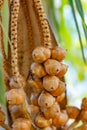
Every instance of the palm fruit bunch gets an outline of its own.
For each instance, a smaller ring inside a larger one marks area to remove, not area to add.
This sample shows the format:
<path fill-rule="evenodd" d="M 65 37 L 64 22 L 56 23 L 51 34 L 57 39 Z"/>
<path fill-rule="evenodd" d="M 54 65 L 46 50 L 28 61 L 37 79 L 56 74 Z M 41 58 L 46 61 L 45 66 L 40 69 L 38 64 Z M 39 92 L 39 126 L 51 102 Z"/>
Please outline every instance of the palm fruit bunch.
<path fill-rule="evenodd" d="M 68 115 L 65 109 L 61 109 L 61 102 L 65 99 L 66 93 L 66 85 L 64 81 L 63 82 L 63 78 L 67 71 L 68 67 L 66 64 L 62 63 L 66 55 L 66 50 L 58 46 L 55 47 L 50 49 L 43 46 L 41 46 L 35 48 L 32 53 L 33 62 L 30 67 L 30 72 L 28 80 L 29 87 L 31 91 L 30 100 L 30 104 L 34 106 L 32 107 L 38 107 L 38 111 L 39 110 L 34 117 L 33 121 L 35 126 L 41 129 L 42 130 L 55 130 L 64 126 L 65 126 L 68 120 Z M 33 116 L 34 112 L 31 111 L 31 117 Z"/>

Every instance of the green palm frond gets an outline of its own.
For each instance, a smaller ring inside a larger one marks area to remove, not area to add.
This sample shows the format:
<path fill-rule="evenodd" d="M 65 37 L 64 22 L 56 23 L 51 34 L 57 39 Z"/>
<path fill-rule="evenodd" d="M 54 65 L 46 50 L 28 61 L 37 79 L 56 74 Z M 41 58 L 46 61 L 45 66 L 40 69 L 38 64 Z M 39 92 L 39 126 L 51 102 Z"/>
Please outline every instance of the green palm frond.
<path fill-rule="evenodd" d="M 80 31 L 78 23 L 76 16 L 76 14 L 74 6 L 73 0 L 69 0 L 70 5 L 72 10 L 72 12 L 74 19 L 76 27 L 77 30 L 80 43 L 82 54 L 83 59 L 86 64 L 85 54 L 84 53 L 84 48 L 82 40 Z M 79 12 L 81 15 L 82 19 L 84 19 L 83 11 L 82 10 L 82 5 L 80 9 L 81 2 L 78 8 Z M 77 5 L 79 1 L 77 0 L 77 2 L 75 1 L 77 6 L 79 5 Z"/>
<path fill-rule="evenodd" d="M 84 14 L 84 13 L 82 5 L 81 0 L 75 0 L 75 2 L 77 9 L 82 21 L 82 24 L 85 36 L 86 40 L 87 43 L 87 27 L 85 23 Z"/>

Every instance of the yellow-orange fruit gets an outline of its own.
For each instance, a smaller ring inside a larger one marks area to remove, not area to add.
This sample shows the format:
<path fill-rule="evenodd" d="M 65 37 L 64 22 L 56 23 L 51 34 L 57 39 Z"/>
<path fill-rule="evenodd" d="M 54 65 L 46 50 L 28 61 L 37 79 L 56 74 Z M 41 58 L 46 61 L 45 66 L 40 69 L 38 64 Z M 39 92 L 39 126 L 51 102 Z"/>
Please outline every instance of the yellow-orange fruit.
<path fill-rule="evenodd" d="M 61 69 L 57 76 L 60 78 L 62 78 L 66 73 L 68 69 L 68 66 L 66 64 L 62 64 L 61 62 Z"/>
<path fill-rule="evenodd" d="M 54 96 L 58 96 L 62 94 L 64 91 L 65 93 L 66 88 L 66 84 L 62 81 L 60 79 L 59 84 L 58 88 L 54 91 L 50 93 Z"/>
<path fill-rule="evenodd" d="M 54 59 L 58 59 L 56 60 L 61 61 L 65 58 L 66 54 L 66 50 L 62 49 L 64 48 L 59 47 L 55 47 L 52 51 L 52 58 Z"/>
<path fill-rule="evenodd" d="M 31 130 L 31 123 L 28 119 L 20 118 L 18 119 L 16 119 L 12 126 L 12 130 Z"/>
<path fill-rule="evenodd" d="M 63 100 L 65 97 L 65 93 L 64 91 L 61 95 L 57 96 L 56 101 L 59 102 L 63 101 Z"/>
<path fill-rule="evenodd" d="M 11 89 L 10 91 L 6 92 L 6 99 L 8 103 L 8 104 L 13 105 L 18 105 L 23 103 L 25 99 L 24 91 L 21 89 Z"/>
<path fill-rule="evenodd" d="M 50 92 L 54 91 L 58 88 L 59 84 L 59 79 L 55 76 L 45 76 L 43 79 L 43 86 L 46 90 Z"/>
<path fill-rule="evenodd" d="M 80 111 L 77 107 L 71 106 L 67 106 L 66 109 L 67 113 L 69 118 L 74 119 L 76 119 L 78 116 L 80 112 Z"/>
<path fill-rule="evenodd" d="M 38 102 L 39 106 L 46 108 L 47 108 L 51 107 L 54 103 L 55 102 L 55 98 L 49 93 L 45 91 L 43 91 L 40 95 L 38 99 Z"/>
<path fill-rule="evenodd" d="M 66 112 L 64 111 L 63 111 L 59 113 L 53 118 L 53 125 L 57 127 L 57 128 L 66 124 L 68 120 L 68 116 Z"/>
<path fill-rule="evenodd" d="M 11 116 L 12 121 L 13 121 L 14 123 L 15 119 L 21 118 L 19 117 L 26 118 L 25 110 L 23 109 L 23 105 L 22 104 L 20 105 L 10 105 L 8 106 Z"/>
<path fill-rule="evenodd" d="M 49 120 L 45 119 L 45 118 L 42 114 L 38 114 L 35 119 L 35 123 L 38 127 L 43 128 L 50 126 L 52 124 L 52 120 Z"/>
<path fill-rule="evenodd" d="M 83 110 L 82 110 L 80 114 L 80 118 L 82 121 L 86 121 L 87 123 L 87 111 Z"/>
<path fill-rule="evenodd" d="M 21 88 L 26 86 L 26 83 L 24 77 L 21 75 L 20 74 L 17 78 L 15 77 L 16 78 L 11 78 L 9 84 L 11 88 Z"/>
<path fill-rule="evenodd" d="M 87 98 L 83 98 L 81 106 L 81 109 L 86 110 L 87 110 Z"/>
<path fill-rule="evenodd" d="M 38 47 L 34 49 L 32 53 L 33 60 L 38 63 L 42 63 L 48 59 L 49 57 L 50 59 L 51 54 L 51 50 L 47 48 L 43 47 Z"/>
<path fill-rule="evenodd" d="M 50 75 L 58 75 L 59 71 L 60 73 L 61 67 L 61 63 L 56 60 L 52 59 L 48 59 L 44 64 L 46 72 Z"/>
<path fill-rule="evenodd" d="M 32 74 L 38 78 L 41 78 L 45 76 L 46 74 L 44 67 L 40 64 L 34 62 L 33 64 L 32 62 L 30 69 L 31 67 Z"/>
<path fill-rule="evenodd" d="M 41 109 L 47 119 L 52 118 L 54 118 L 56 114 L 60 112 L 60 107 L 58 103 L 56 102 L 49 108 L 43 108 Z"/>
<path fill-rule="evenodd" d="M 41 79 L 36 78 L 34 79 L 29 79 L 28 82 L 30 87 L 38 89 L 43 89 L 43 84 Z"/>

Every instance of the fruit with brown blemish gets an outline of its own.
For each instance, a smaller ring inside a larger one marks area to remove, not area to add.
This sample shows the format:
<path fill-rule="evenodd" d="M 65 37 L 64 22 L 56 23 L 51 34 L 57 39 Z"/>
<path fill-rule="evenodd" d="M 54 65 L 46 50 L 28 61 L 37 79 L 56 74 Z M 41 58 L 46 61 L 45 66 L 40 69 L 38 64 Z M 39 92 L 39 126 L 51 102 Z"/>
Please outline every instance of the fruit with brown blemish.
<path fill-rule="evenodd" d="M 54 91 L 50 93 L 54 96 L 58 96 L 62 94 L 64 91 L 65 93 L 66 87 L 66 85 L 63 81 L 59 80 L 59 85 L 57 89 Z"/>
<path fill-rule="evenodd" d="M 47 48 L 43 47 L 38 47 L 34 49 L 32 53 L 33 60 L 38 63 L 42 63 L 47 60 L 47 59 L 51 57 L 51 50 Z"/>
<path fill-rule="evenodd" d="M 44 63 L 45 69 L 48 74 L 53 76 L 54 75 L 58 75 L 59 71 L 60 73 L 61 67 L 61 63 L 56 60 L 52 59 L 49 59 Z"/>
<path fill-rule="evenodd" d="M 54 91 L 58 88 L 59 84 L 59 78 L 55 76 L 50 76 L 48 75 L 44 77 L 43 80 L 43 86 L 46 90 L 50 92 Z"/>
<path fill-rule="evenodd" d="M 49 93 L 45 91 L 42 91 L 42 92 L 39 97 L 38 99 L 38 103 L 40 107 L 47 108 L 51 107 L 54 103 L 55 102 L 55 98 Z"/>
<path fill-rule="evenodd" d="M 60 112 L 60 107 L 58 103 L 56 102 L 49 108 L 43 108 L 41 109 L 47 119 L 54 118 L 56 114 Z"/>
<path fill-rule="evenodd" d="M 21 89 L 11 89 L 10 91 L 6 92 L 6 99 L 8 103 L 8 104 L 13 105 L 18 105 L 23 103 L 25 99 L 25 95 L 23 90 Z"/>

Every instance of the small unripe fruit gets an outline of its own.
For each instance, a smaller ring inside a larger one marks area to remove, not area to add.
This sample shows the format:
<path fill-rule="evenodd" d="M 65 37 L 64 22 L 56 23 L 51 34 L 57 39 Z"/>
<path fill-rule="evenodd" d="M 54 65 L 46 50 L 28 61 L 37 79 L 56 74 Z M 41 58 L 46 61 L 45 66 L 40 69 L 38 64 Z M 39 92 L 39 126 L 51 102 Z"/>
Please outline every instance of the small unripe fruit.
<path fill-rule="evenodd" d="M 83 98 L 81 106 L 82 111 L 83 110 L 87 110 L 87 98 Z"/>
<path fill-rule="evenodd" d="M 38 99 L 38 103 L 40 107 L 48 108 L 52 106 L 54 104 L 55 100 L 55 98 L 49 93 L 45 91 L 43 91 L 40 95 Z"/>
<path fill-rule="evenodd" d="M 20 118 L 18 119 L 16 119 L 12 126 L 12 130 L 31 130 L 31 123 L 28 119 Z"/>
<path fill-rule="evenodd" d="M 24 91 L 21 89 L 11 89 L 10 91 L 6 92 L 6 99 L 8 103 L 8 104 L 13 105 L 18 105 L 23 103 L 25 99 Z"/>
<path fill-rule="evenodd" d="M 61 95 L 57 96 L 56 101 L 59 102 L 63 101 L 63 100 L 65 97 L 65 93 L 64 91 Z"/>
<path fill-rule="evenodd" d="M 38 78 L 41 78 L 45 76 L 46 74 L 44 67 L 40 64 L 36 63 L 32 63 L 31 66 L 31 70 L 32 74 Z"/>
<path fill-rule="evenodd" d="M 66 54 L 66 50 L 62 49 L 64 48 L 59 47 L 55 47 L 52 51 L 52 58 L 55 59 L 59 61 L 61 61 L 65 58 Z"/>
<path fill-rule="evenodd" d="M 66 73 L 68 69 L 68 66 L 66 64 L 62 64 L 61 62 L 61 69 L 57 76 L 60 78 L 62 78 Z"/>
<path fill-rule="evenodd" d="M 44 115 L 38 114 L 35 119 L 35 123 L 38 127 L 43 128 L 50 126 L 52 124 L 52 120 L 48 120 L 44 118 L 46 117 L 42 116 Z"/>
<path fill-rule="evenodd" d="M 34 79 L 29 79 L 28 82 L 30 87 L 37 89 L 43 89 L 43 84 L 41 79 L 36 78 Z"/>
<path fill-rule="evenodd" d="M 60 112 L 60 107 L 58 103 L 56 102 L 49 108 L 43 108 L 41 109 L 47 119 L 54 118 L 56 114 Z"/>
<path fill-rule="evenodd" d="M 60 73 L 61 67 L 61 63 L 56 60 L 52 59 L 48 59 L 44 64 L 46 72 L 50 75 L 58 75 L 59 71 Z"/>
<path fill-rule="evenodd" d="M 68 116 L 66 112 L 64 111 L 63 111 L 59 113 L 54 117 L 53 121 L 53 125 L 57 127 L 58 129 L 61 125 L 62 126 L 66 124 L 68 120 Z"/>
<path fill-rule="evenodd" d="M 62 94 L 64 91 L 65 93 L 66 88 L 66 84 L 62 81 L 60 79 L 59 84 L 58 88 L 54 91 L 50 93 L 54 96 L 58 96 Z"/>
<path fill-rule="evenodd" d="M 51 50 L 47 48 L 43 47 L 38 47 L 34 49 L 32 53 L 33 60 L 38 63 L 42 63 L 48 59 L 49 57 L 50 59 L 51 54 Z"/>
<path fill-rule="evenodd" d="M 46 90 L 50 92 L 54 91 L 58 88 L 59 84 L 59 79 L 55 76 L 47 76 L 43 78 L 43 86 Z"/>
<path fill-rule="evenodd" d="M 78 116 L 80 112 L 80 110 L 76 107 L 71 106 L 67 106 L 66 109 L 67 113 L 69 118 L 74 119 L 76 119 Z"/>

